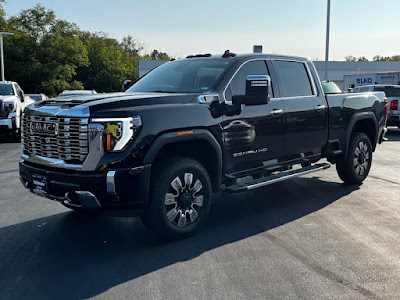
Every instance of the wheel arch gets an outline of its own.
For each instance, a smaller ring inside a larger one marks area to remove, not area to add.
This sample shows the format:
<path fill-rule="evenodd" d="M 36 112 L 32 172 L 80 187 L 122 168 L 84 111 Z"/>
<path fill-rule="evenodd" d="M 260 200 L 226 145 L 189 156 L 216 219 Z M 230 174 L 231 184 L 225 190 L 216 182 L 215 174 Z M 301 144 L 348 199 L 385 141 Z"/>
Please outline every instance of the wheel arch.
<path fill-rule="evenodd" d="M 373 151 L 375 151 L 378 139 L 378 122 L 373 112 L 361 112 L 363 113 L 358 113 L 354 115 L 350 121 L 349 125 L 346 132 L 346 158 L 348 154 L 348 150 L 350 142 L 351 134 L 354 132 L 360 132 L 364 133 L 368 136 L 370 140 L 372 145 Z"/>
<path fill-rule="evenodd" d="M 171 132 L 163 134 L 157 138 L 148 151 L 143 161 L 143 165 L 153 164 L 159 160 L 172 156 L 180 156 L 194 159 L 200 162 L 207 171 L 210 177 L 213 192 L 218 192 L 222 178 L 222 151 L 221 147 L 213 135 L 209 131 L 202 129 L 196 129 L 194 130 L 188 130 L 177 132 Z"/>

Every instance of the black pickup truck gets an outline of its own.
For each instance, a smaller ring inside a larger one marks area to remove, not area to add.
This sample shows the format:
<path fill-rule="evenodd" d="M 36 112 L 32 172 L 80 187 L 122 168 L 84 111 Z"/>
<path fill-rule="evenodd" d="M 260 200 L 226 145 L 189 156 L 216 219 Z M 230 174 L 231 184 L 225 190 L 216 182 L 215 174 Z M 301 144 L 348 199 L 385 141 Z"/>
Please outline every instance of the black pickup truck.
<path fill-rule="evenodd" d="M 44 100 L 27 107 L 24 112 L 20 172 L 21 181 L 27 190 L 41 196 L 58 201 L 65 206 L 77 211 L 101 211 L 116 215 L 141 216 L 145 224 L 165 239 L 179 239 L 194 233 L 206 219 L 210 208 L 212 193 L 221 190 L 227 193 L 243 192 L 323 169 L 335 163 L 340 178 L 347 184 L 360 184 L 369 173 L 375 148 L 384 138 L 387 107 L 383 92 L 360 94 L 324 94 L 319 78 L 312 62 L 306 58 L 260 54 L 237 55 L 227 51 L 222 55 L 197 55 L 166 63 L 147 74 L 124 93 L 100 94 L 86 96 Z M 323 158 L 328 162 L 316 163 Z"/>

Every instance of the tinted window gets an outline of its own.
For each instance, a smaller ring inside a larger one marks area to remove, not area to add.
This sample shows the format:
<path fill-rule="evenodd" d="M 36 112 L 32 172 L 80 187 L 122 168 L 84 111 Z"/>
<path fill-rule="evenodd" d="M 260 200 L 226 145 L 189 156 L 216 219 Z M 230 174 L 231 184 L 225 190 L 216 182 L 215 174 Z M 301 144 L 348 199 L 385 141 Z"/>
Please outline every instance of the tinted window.
<path fill-rule="evenodd" d="M 0 95 L 6 96 L 9 95 L 14 95 L 14 92 L 11 84 L 0 84 Z"/>
<path fill-rule="evenodd" d="M 245 95 L 246 91 L 246 79 L 248 75 L 269 75 L 268 72 L 265 61 L 260 60 L 258 61 L 251 61 L 243 65 L 236 74 L 229 85 L 226 90 L 225 95 L 227 101 L 232 101 L 232 95 Z M 270 89 L 270 93 L 272 96 L 272 92 Z"/>
<path fill-rule="evenodd" d="M 385 92 L 387 98 L 388 97 L 400 97 L 400 88 L 396 87 L 376 87 L 375 86 L 374 91 L 381 91 Z"/>
<path fill-rule="evenodd" d="M 309 77 L 304 63 L 297 62 L 281 61 L 276 61 L 277 70 L 280 76 L 281 80 L 282 89 L 280 89 L 284 97 L 307 96 L 313 95 L 310 79 Z"/>
<path fill-rule="evenodd" d="M 361 87 L 363 88 L 359 88 L 358 92 L 368 92 L 369 91 L 369 87 Z"/>
<path fill-rule="evenodd" d="M 232 60 L 222 58 L 220 59 L 208 59 L 203 58 L 199 59 L 188 59 L 171 62 L 166 63 L 153 70 L 128 89 L 127 92 L 166 92 L 173 93 L 177 92 L 194 93 L 199 93 L 209 91 L 229 65 Z"/>

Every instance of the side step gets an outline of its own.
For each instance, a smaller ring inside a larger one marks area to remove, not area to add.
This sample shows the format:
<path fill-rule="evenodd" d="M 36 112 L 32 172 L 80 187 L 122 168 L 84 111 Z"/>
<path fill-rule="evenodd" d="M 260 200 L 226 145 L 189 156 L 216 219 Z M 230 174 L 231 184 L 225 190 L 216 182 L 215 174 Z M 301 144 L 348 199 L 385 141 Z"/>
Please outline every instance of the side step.
<path fill-rule="evenodd" d="M 230 194 L 235 193 L 251 190 L 258 188 L 275 183 L 290 179 L 306 174 L 315 172 L 329 168 L 332 165 L 328 163 L 321 163 L 317 164 L 303 168 L 294 170 L 290 170 L 269 176 L 254 180 L 244 183 L 237 183 L 232 185 L 225 188 L 225 192 Z"/>

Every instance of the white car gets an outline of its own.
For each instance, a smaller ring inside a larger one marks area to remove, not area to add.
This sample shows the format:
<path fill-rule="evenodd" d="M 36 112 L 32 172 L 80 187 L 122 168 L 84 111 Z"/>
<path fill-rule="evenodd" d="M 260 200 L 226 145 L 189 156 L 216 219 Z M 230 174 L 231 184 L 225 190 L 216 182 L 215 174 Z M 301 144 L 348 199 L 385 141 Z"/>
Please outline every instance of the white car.
<path fill-rule="evenodd" d="M 16 82 L 6 81 L 2 81 L 0 84 L 0 136 L 8 135 L 12 135 L 17 142 L 20 138 L 21 128 L 21 120 L 22 114 L 26 106 L 27 106 L 35 102 L 29 97 L 25 96 L 23 91 L 20 87 Z"/>

